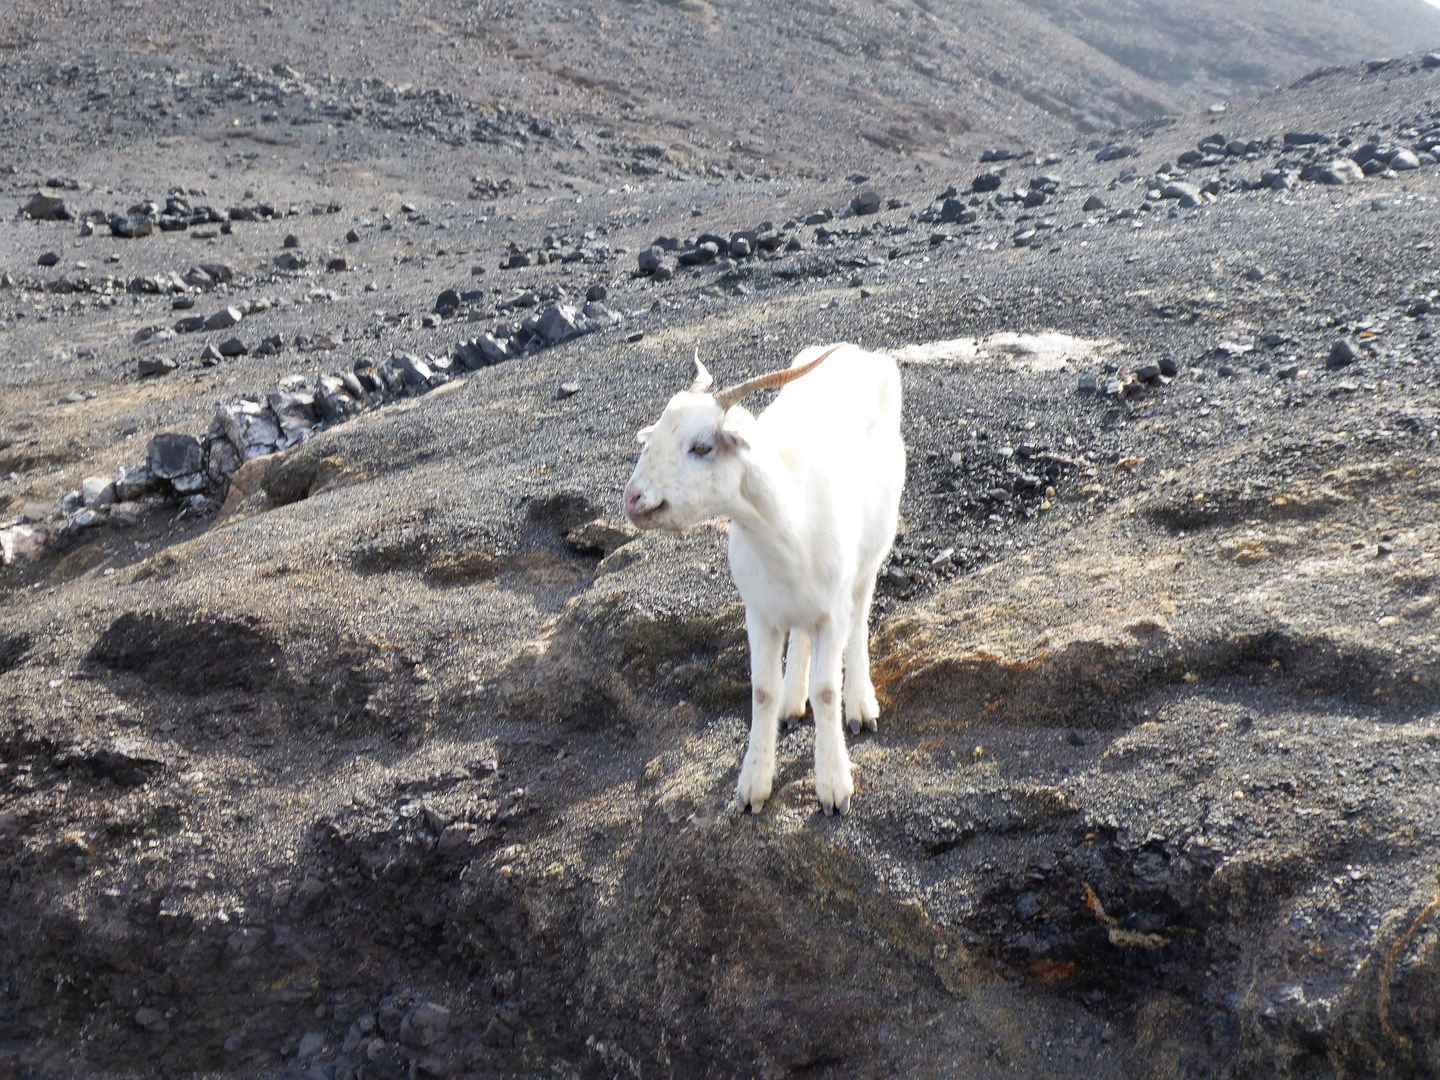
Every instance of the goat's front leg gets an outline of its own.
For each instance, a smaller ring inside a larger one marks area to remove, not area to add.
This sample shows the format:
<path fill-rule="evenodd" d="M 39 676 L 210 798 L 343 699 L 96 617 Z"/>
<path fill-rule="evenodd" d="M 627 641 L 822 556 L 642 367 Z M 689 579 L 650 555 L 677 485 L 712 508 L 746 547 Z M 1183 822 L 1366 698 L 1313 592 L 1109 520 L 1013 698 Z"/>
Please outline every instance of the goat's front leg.
<path fill-rule="evenodd" d="M 747 612 L 747 625 L 751 662 L 752 700 L 752 723 L 749 743 L 737 786 L 737 807 L 743 813 L 748 806 L 757 815 L 771 795 L 774 775 L 777 726 L 782 686 L 782 652 L 784 645 L 784 629 L 762 625 Z"/>
<path fill-rule="evenodd" d="M 817 795 L 824 813 L 848 813 L 853 792 L 851 764 L 845 744 L 841 710 L 842 655 L 848 627 L 832 621 L 812 635 L 812 659 L 810 685 L 811 703 L 815 721 L 815 783 Z"/>

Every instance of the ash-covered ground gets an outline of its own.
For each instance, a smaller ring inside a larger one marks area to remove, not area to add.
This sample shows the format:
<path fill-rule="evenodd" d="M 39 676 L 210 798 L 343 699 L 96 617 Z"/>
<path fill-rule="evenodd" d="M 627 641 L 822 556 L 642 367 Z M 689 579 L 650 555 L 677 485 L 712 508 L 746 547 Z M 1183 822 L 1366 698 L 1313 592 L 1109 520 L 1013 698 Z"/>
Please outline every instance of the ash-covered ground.
<path fill-rule="evenodd" d="M 1440 304 L 1440 57 L 1418 51 L 1326 72 L 1225 109 L 1146 100 L 1156 85 L 1088 54 L 1072 115 L 1000 79 L 938 95 L 844 97 L 775 62 L 753 74 L 783 138 L 736 139 L 749 74 L 711 68 L 670 98 L 635 65 L 601 83 L 578 60 L 653 48 L 657 71 L 683 71 L 690 46 L 726 56 L 757 26 L 824 35 L 837 13 L 684 3 L 557 10 L 540 58 L 512 11 L 422 30 L 487 90 L 377 76 L 374 65 L 436 62 L 386 22 L 395 53 L 345 67 L 369 10 L 307 11 L 305 34 L 266 38 L 275 9 L 215 11 L 233 53 L 153 12 L 151 54 L 109 25 L 83 51 L 34 7 L 17 14 L 0 72 L 0 539 L 0 1068 L 17 1077 L 757 1076 L 1428 1077 L 1440 1072 L 1440 801 L 1440 341 L 1432 335 Z M 687 380 L 694 348 L 722 381 L 784 365 L 802 346 L 843 339 L 895 353 L 904 377 L 909 468 L 900 537 L 879 585 L 873 641 L 881 729 L 849 740 L 858 789 L 848 818 L 823 818 L 813 797 L 808 722 L 782 736 L 777 792 L 761 816 L 735 814 L 732 793 L 749 722 L 744 628 L 718 525 L 684 538 L 632 534 L 618 506 L 641 428 Z M 843 39 L 902 40 L 873 21 L 834 29 L 846 79 L 894 62 Z M 949 35 L 928 9 L 886 5 L 874 17 Z"/>

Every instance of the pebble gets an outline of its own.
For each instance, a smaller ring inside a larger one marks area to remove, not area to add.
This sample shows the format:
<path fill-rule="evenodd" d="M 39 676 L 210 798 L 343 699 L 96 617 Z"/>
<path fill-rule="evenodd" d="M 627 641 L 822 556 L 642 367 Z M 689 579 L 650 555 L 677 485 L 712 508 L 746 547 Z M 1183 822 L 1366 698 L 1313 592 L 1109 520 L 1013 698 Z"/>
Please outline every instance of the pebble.
<path fill-rule="evenodd" d="M 1096 194 L 1089 197 L 1083 205 L 1084 212 L 1090 213 L 1108 210 L 1109 206 L 1101 195 Z"/>
<path fill-rule="evenodd" d="M 1329 165 L 1320 171 L 1318 179 L 1322 183 L 1336 186 L 1362 182 L 1365 178 L 1365 173 L 1361 167 L 1348 157 L 1340 157 L 1331 161 Z"/>
<path fill-rule="evenodd" d="M 567 398 L 579 393 L 581 388 L 579 383 L 575 382 L 567 382 L 560 384 L 557 396 L 561 399 Z"/>
<path fill-rule="evenodd" d="M 880 210 L 882 199 L 878 192 L 872 189 L 868 189 L 857 194 L 851 201 L 850 205 L 852 212 L 858 216 L 872 215 Z"/>
<path fill-rule="evenodd" d="M 434 313 L 444 318 L 448 318 L 454 315 L 459 309 L 461 302 L 458 292 L 452 288 L 447 288 L 440 293 L 433 308 Z"/>
<path fill-rule="evenodd" d="M 21 207 L 21 213 L 33 220 L 62 221 L 72 219 L 63 199 L 38 192 Z"/>
<path fill-rule="evenodd" d="M 203 319 L 202 324 L 203 329 L 208 330 L 228 329 L 242 322 L 243 314 L 239 308 L 233 306 L 222 309 Z"/>
<path fill-rule="evenodd" d="M 57 265 L 61 260 L 59 254 L 53 251 L 49 251 L 39 256 L 37 260 L 37 265 L 44 267 L 51 267 Z"/>
<path fill-rule="evenodd" d="M 348 270 L 349 266 L 346 258 L 342 256 L 336 256 L 331 258 L 327 261 L 326 268 L 328 272 L 344 272 Z"/>
<path fill-rule="evenodd" d="M 1161 197 L 1165 199 L 1173 199 L 1178 200 L 1181 206 L 1187 208 L 1199 207 L 1203 202 L 1200 191 L 1197 187 L 1188 183 L 1180 182 L 1176 182 L 1166 185 L 1161 191 Z"/>
<path fill-rule="evenodd" d="M 1003 170 L 995 170 L 979 174 L 972 180 L 971 189 L 973 193 L 983 193 L 997 191 L 1001 188 L 1003 181 Z"/>
<path fill-rule="evenodd" d="M 248 354 L 249 349 L 239 337 L 232 337 L 222 342 L 215 348 L 222 357 L 233 357 Z"/>
<path fill-rule="evenodd" d="M 1327 370 L 1337 370 L 1347 367 L 1360 359 L 1361 355 L 1353 343 L 1345 338 L 1340 338 L 1333 343 L 1326 360 Z"/>
<path fill-rule="evenodd" d="M 1421 62 L 1421 66 L 1428 69 L 1436 68 L 1440 68 L 1440 52 L 1432 52 L 1425 55 Z"/>
<path fill-rule="evenodd" d="M 177 362 L 173 359 L 161 357 L 149 357 L 138 360 L 137 375 L 142 378 L 167 374 L 177 369 Z"/>
<path fill-rule="evenodd" d="M 1095 393 L 1098 388 L 1098 382 L 1097 377 L 1093 374 L 1087 374 L 1081 376 L 1078 383 L 1078 392 L 1085 393 Z"/>
<path fill-rule="evenodd" d="M 1420 160 L 1412 150 L 1401 148 L 1391 157 L 1389 163 L 1390 168 L 1398 172 L 1414 170 L 1420 168 Z"/>

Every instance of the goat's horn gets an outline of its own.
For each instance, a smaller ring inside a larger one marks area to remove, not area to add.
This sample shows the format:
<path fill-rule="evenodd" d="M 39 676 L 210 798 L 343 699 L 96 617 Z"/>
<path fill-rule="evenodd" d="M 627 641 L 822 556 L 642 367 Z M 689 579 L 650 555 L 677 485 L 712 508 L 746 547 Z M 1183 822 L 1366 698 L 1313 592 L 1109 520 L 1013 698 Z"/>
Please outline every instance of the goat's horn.
<path fill-rule="evenodd" d="M 698 394 L 709 390 L 713 383 L 713 378 L 701 361 L 698 354 L 698 345 L 695 349 L 694 361 L 696 369 L 696 376 L 690 388 L 690 393 Z"/>
<path fill-rule="evenodd" d="M 716 401 L 723 411 L 727 411 L 750 394 L 764 389 L 781 387 L 807 374 L 842 346 L 837 345 L 828 350 L 816 359 L 801 366 L 774 372 L 752 378 L 734 386 L 722 390 L 714 395 Z"/>

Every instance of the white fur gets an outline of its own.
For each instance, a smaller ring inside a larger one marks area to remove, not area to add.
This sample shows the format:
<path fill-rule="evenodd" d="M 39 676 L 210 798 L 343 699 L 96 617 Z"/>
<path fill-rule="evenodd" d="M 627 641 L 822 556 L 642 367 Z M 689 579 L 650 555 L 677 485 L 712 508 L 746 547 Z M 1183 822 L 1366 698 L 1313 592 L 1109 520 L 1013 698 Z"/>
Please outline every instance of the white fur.
<path fill-rule="evenodd" d="M 709 377 L 702 367 L 693 389 L 674 395 L 658 422 L 638 435 L 645 447 L 626 491 L 626 513 L 637 526 L 679 531 L 719 515 L 730 519 L 729 561 L 733 578 L 745 603 L 752 672 L 752 728 L 737 788 L 737 805 L 759 812 L 772 793 L 778 721 L 803 714 L 808 699 L 815 714 L 816 793 L 825 812 L 848 812 L 853 788 L 840 711 L 854 732 L 876 728 L 878 706 L 869 671 L 868 621 L 876 576 L 894 541 L 906 456 L 900 433 L 901 385 L 894 359 L 844 344 L 812 371 L 783 388 L 772 405 L 757 419 L 738 405 L 724 414 L 708 390 Z M 802 351 L 791 366 L 814 360 L 827 346 Z"/>

